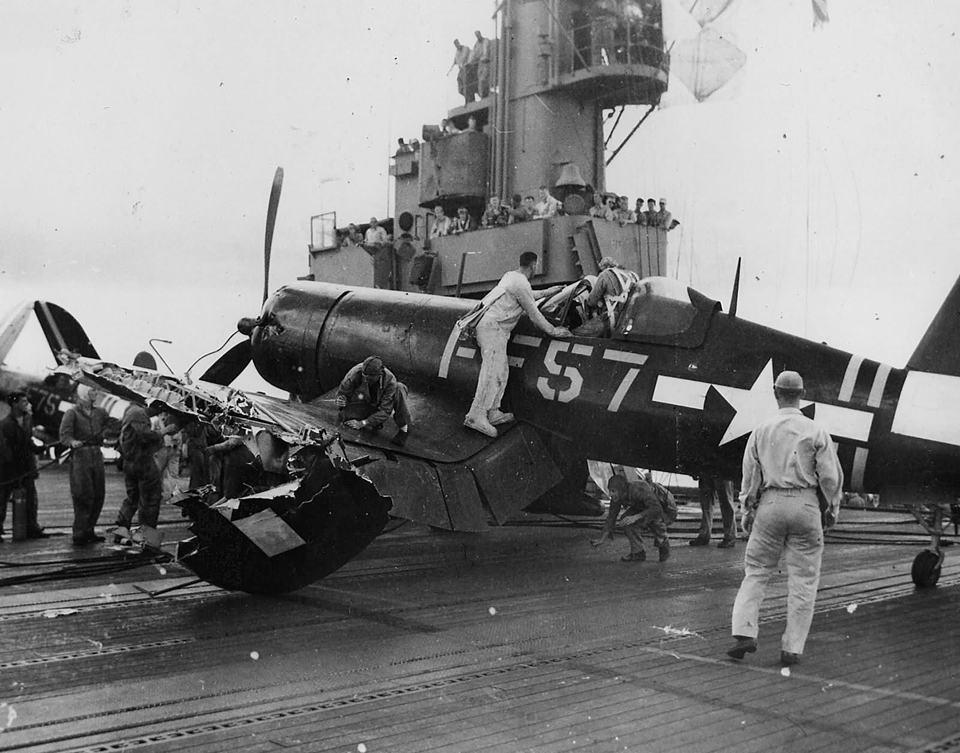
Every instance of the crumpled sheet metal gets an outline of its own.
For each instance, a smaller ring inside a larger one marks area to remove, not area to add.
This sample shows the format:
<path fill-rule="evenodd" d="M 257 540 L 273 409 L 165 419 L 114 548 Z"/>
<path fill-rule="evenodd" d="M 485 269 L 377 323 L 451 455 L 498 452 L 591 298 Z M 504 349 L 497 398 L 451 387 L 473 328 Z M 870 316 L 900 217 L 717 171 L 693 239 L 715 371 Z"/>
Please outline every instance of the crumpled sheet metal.
<path fill-rule="evenodd" d="M 207 505 L 202 494 L 189 494 L 176 502 L 193 521 L 190 531 L 194 536 L 178 545 L 177 560 L 202 579 L 221 588 L 262 595 L 279 594 L 297 590 L 334 572 L 360 553 L 382 531 L 389 519 L 390 499 L 379 494 L 372 483 L 344 465 L 324 461 L 297 484 L 292 484 L 288 494 L 268 493 Z"/>
<path fill-rule="evenodd" d="M 128 401 L 143 405 L 152 400 L 161 400 L 177 413 L 213 423 L 226 433 L 241 426 L 254 430 L 260 428 L 266 429 L 280 439 L 295 447 L 320 443 L 326 435 L 324 427 L 317 425 L 313 416 L 306 414 L 307 408 L 301 404 L 291 403 L 283 410 L 283 401 L 206 382 L 193 382 L 147 370 L 120 366 L 104 361 L 64 355 L 57 371 L 69 374 L 72 378 Z"/>

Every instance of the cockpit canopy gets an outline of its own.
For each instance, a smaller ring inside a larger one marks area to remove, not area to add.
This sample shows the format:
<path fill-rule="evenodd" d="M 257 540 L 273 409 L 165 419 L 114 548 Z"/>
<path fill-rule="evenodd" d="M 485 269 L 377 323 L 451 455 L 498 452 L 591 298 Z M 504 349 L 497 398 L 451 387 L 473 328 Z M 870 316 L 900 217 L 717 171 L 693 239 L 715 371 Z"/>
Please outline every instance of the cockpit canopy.
<path fill-rule="evenodd" d="M 682 347 L 697 347 L 703 343 L 712 315 L 721 308 L 720 304 L 675 280 L 662 277 L 647 277 L 634 285 L 613 330 L 612 338 L 654 344 L 666 344 Z"/>

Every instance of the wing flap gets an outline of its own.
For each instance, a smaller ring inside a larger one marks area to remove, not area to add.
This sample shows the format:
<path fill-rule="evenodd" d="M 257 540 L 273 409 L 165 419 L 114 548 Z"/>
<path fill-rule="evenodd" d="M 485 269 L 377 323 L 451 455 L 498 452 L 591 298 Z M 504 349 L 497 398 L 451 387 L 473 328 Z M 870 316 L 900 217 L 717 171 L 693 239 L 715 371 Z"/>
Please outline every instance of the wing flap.
<path fill-rule="evenodd" d="M 501 525 L 525 507 L 533 502 L 562 480 L 562 475 L 554 463 L 536 430 L 526 424 L 519 424 L 467 462 L 475 477 L 493 514 Z"/>
<path fill-rule="evenodd" d="M 444 494 L 435 470 L 429 463 L 411 458 L 387 458 L 383 452 L 374 450 L 367 453 L 375 461 L 364 465 L 359 469 L 359 473 L 371 481 L 380 493 L 391 498 L 393 503 L 391 510 L 393 516 L 425 524 L 436 528 L 453 529 Z"/>
<path fill-rule="evenodd" d="M 453 529 L 454 530 L 480 531 L 488 527 L 488 516 L 483 506 L 477 484 L 471 471 L 466 465 L 453 464 L 449 465 L 438 465 L 437 469 Z"/>

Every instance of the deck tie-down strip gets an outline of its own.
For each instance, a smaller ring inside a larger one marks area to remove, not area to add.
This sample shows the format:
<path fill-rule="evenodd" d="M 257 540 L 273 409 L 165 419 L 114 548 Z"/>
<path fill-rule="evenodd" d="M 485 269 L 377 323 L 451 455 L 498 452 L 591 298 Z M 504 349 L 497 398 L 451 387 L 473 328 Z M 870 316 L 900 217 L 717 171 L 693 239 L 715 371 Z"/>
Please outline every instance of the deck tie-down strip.
<path fill-rule="evenodd" d="M 555 657 L 519 661 L 508 666 L 502 666 L 386 690 L 351 695 L 322 702 L 228 721 L 196 725 L 189 728 L 164 732 L 68 750 L 63 753 L 111 753 L 157 744 L 292 718 L 454 686 L 480 680 L 606 654 L 634 649 L 653 654 L 704 663 L 729 665 L 727 660 L 681 653 L 662 647 L 666 643 L 678 642 L 690 636 L 678 635 L 653 640 L 649 639 L 576 651 Z M 960 703 L 948 699 L 873 687 L 859 683 L 848 683 L 840 680 L 809 676 L 796 672 L 792 677 L 822 685 L 829 681 L 834 687 L 843 687 L 881 696 L 922 702 L 941 707 L 948 706 L 960 710 Z M 960 735 L 931 747 L 922 749 L 916 753 L 952 753 L 960 748 Z M 738 665 L 752 671 L 779 674 L 779 670 Z"/>

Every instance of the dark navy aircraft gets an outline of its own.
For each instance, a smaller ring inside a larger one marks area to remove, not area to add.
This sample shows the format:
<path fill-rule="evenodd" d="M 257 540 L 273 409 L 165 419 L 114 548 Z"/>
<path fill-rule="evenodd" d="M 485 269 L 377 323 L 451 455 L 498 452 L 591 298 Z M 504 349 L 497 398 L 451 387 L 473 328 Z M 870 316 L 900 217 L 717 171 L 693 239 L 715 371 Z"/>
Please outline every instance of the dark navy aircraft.
<path fill-rule="evenodd" d="M 913 575 L 919 585 L 936 583 L 943 556 L 939 546 L 944 512 L 960 491 L 960 373 L 960 354 L 954 341 L 960 308 L 960 280 L 954 287 L 905 369 L 898 369 L 724 314 L 719 303 L 666 278 L 647 278 L 634 287 L 610 338 L 550 339 L 522 318 L 507 346 L 511 372 L 504 403 L 519 421 L 491 440 L 461 426 L 479 377 L 479 349 L 460 343 L 456 322 L 474 302 L 435 296 L 306 282 L 279 289 L 266 302 L 259 318 L 239 324 L 250 339 L 253 362 L 266 380 L 308 402 L 334 388 L 349 367 L 375 353 L 410 386 L 415 426 L 405 447 L 399 450 L 377 436 L 344 429 L 344 435 L 380 459 L 366 470 L 381 492 L 393 497 L 394 513 L 442 527 L 475 529 L 486 525 L 486 508 L 500 521 L 517 509 L 548 509 L 562 502 L 565 479 L 570 492 L 582 488 L 584 458 L 696 475 L 706 465 L 725 478 L 737 478 L 746 441 L 754 426 L 777 410 L 772 387 L 776 374 L 787 368 L 802 373 L 807 390 L 803 410 L 827 428 L 835 440 L 849 491 L 880 493 L 885 503 L 909 505 L 932 535 L 931 549 L 918 555 Z M 577 327 L 583 284 L 576 283 L 544 305 L 554 323 Z"/>

